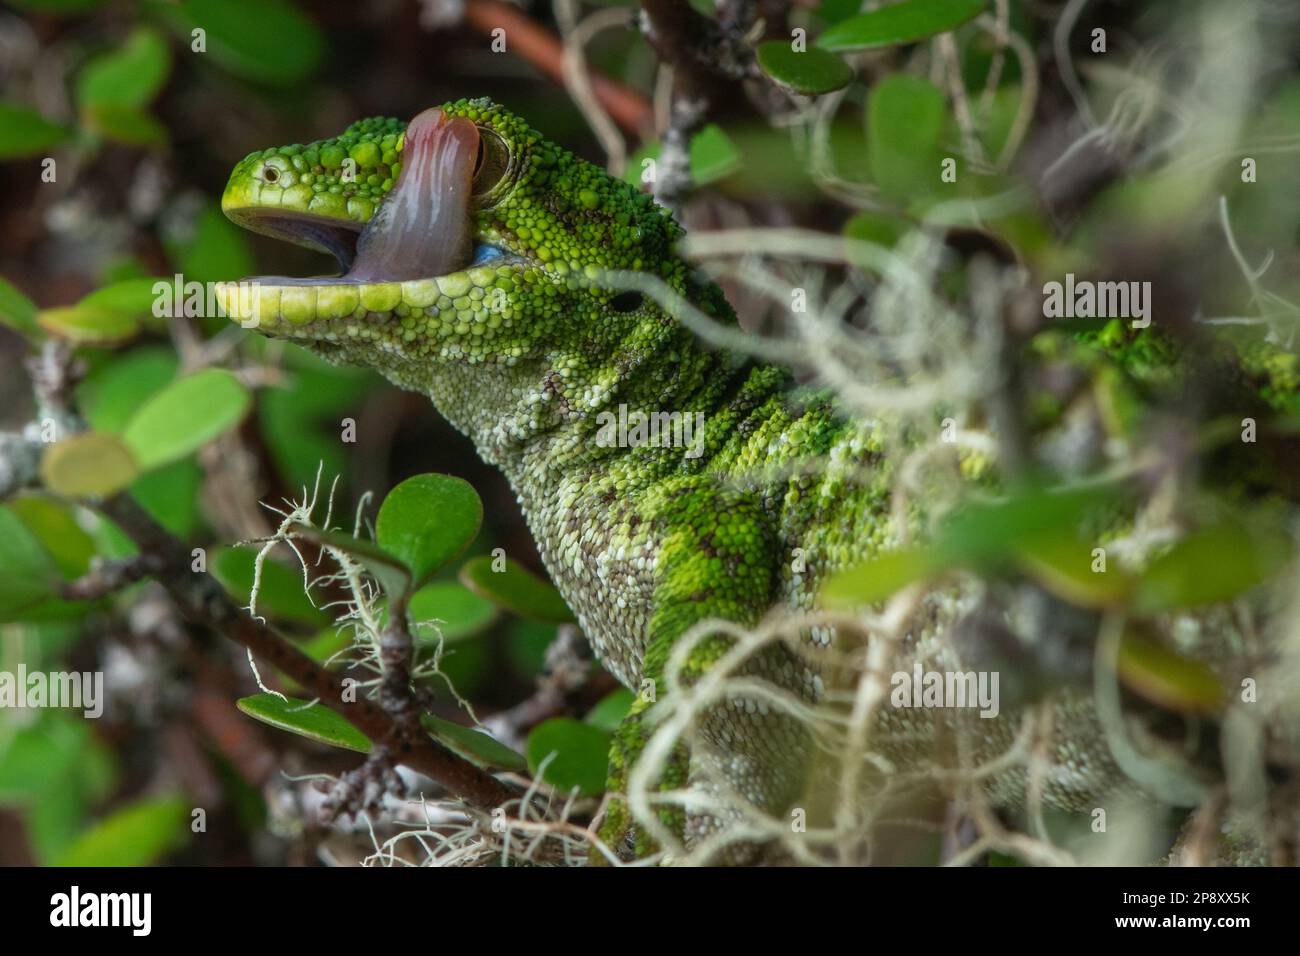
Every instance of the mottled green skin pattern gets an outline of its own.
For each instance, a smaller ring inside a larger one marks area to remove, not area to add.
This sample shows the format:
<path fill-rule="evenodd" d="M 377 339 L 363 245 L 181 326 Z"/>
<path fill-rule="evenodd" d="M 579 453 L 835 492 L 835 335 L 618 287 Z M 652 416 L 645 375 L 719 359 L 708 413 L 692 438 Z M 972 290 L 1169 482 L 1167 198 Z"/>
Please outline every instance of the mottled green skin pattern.
<path fill-rule="evenodd" d="M 405 388 L 427 393 L 446 419 L 473 439 L 483 457 L 501 468 L 516 492 L 547 568 L 607 668 L 634 690 L 659 677 L 675 640 L 696 621 L 715 616 L 751 625 L 774 605 L 810 608 L 818 581 L 892 543 L 887 491 L 891 477 L 875 422 L 840 420 L 824 397 L 799 398 L 786 371 L 705 347 L 647 297 L 630 311 L 618 311 L 613 292 L 591 282 L 604 269 L 649 271 L 719 322 L 735 321 L 719 289 L 698 280 L 672 249 L 682 230 L 650 198 L 541 138 L 520 119 L 483 99 L 449 104 L 443 109 L 495 130 L 512 149 L 509 173 L 475 211 L 475 241 L 493 243 L 516 257 L 509 262 L 439 277 L 362 287 L 262 287 L 261 331 L 302 343 L 332 359 L 375 368 Z M 678 785 L 691 769 L 711 760 L 751 801 L 778 814 L 798 795 L 808 743 L 801 728 L 751 702 L 737 701 L 705 720 L 703 748 L 675 765 L 664 785 Z M 397 121 L 368 120 L 334 140 L 255 153 L 235 168 L 224 207 L 329 203 L 338 216 L 359 216 L 363 208 L 345 188 L 329 199 L 267 186 L 258 179 L 266 163 L 302 164 L 347 150 L 361 165 L 358 180 L 388 184 L 402 145 Z M 633 410 L 704 412 L 705 451 L 693 460 L 680 448 L 598 446 L 596 415 L 622 404 Z M 817 673 L 780 649 L 757 661 L 753 669 L 812 699 L 820 691 Z M 611 786 L 618 789 L 643 741 L 641 720 L 650 702 L 639 699 L 613 748 Z M 627 809 L 615 803 L 603 832 L 619 841 L 631 830 Z M 726 646 L 717 638 L 702 645 L 690 668 L 700 673 Z M 723 821 L 672 819 L 692 836 Z"/>

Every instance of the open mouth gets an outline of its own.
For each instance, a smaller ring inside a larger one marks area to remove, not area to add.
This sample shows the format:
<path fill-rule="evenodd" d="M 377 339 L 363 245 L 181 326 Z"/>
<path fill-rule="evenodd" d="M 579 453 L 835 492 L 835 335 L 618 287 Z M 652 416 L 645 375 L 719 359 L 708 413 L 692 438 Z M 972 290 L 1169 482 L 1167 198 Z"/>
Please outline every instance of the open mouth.
<path fill-rule="evenodd" d="M 296 326 L 319 319 L 391 312 L 400 302 L 417 309 L 431 307 L 439 298 L 459 299 L 450 293 L 488 278 L 480 272 L 477 281 L 466 278 L 466 272 L 521 265 L 524 260 L 492 244 L 474 241 L 472 210 L 474 181 L 483 157 L 479 128 L 468 119 L 448 117 L 440 109 L 428 109 L 412 120 L 406 129 L 401 171 L 392 189 L 365 224 L 292 210 L 252 207 L 226 209 L 229 218 L 250 230 L 326 252 L 336 259 L 341 275 L 308 277 L 258 276 L 242 283 L 258 287 L 263 319 L 283 319 Z M 239 308 L 235 314 L 242 317 L 247 309 Z"/>

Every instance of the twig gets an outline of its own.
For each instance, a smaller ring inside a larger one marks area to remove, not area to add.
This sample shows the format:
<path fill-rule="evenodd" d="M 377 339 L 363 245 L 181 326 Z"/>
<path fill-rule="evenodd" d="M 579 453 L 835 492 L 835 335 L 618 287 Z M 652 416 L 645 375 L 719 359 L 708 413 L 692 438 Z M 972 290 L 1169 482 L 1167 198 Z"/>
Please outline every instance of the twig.
<path fill-rule="evenodd" d="M 472 28 L 489 36 L 497 28 L 504 29 L 509 37 L 509 49 L 558 83 L 564 84 L 564 50 L 559 38 L 516 8 L 499 0 L 472 0 L 465 9 L 465 23 Z M 627 132 L 638 135 L 652 124 L 653 112 L 650 102 L 641 94 L 604 75 L 591 71 L 592 92 L 612 118 Z"/>
<path fill-rule="evenodd" d="M 341 679 L 296 649 L 272 629 L 245 614 L 210 574 L 191 571 L 189 551 L 124 493 L 100 502 L 99 508 L 133 540 L 142 553 L 153 555 L 158 563 L 157 577 L 185 618 L 237 642 L 302 685 L 307 693 L 340 714 L 378 746 L 386 746 L 394 759 L 427 776 L 476 807 L 491 810 L 517 795 L 499 780 L 456 755 L 414 727 L 400 724 L 378 705 L 359 695 L 353 703 Z"/>

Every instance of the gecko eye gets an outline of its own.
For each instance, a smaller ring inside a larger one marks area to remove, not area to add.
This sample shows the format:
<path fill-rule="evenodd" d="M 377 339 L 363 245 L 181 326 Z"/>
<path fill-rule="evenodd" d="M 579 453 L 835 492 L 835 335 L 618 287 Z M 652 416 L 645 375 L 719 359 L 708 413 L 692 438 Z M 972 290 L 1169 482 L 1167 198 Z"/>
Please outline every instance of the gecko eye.
<path fill-rule="evenodd" d="M 489 192 L 505 177 L 510 165 L 510 153 L 509 148 L 501 137 L 490 129 L 479 127 L 479 143 L 473 177 L 472 192 L 474 196 L 482 196 Z"/>

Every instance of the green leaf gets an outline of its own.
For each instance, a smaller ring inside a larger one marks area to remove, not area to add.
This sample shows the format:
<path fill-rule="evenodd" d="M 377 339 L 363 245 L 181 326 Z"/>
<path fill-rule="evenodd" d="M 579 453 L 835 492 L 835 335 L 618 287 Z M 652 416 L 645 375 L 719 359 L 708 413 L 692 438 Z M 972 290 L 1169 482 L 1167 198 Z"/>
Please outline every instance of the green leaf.
<path fill-rule="evenodd" d="M 0 102 L 0 160 L 45 154 L 52 147 L 58 146 L 70 140 L 74 134 L 70 129 L 47 120 L 34 110 L 8 103 Z"/>
<path fill-rule="evenodd" d="M 264 723 L 332 746 L 364 753 L 370 750 L 371 742 L 346 719 L 320 702 L 311 703 L 294 698 L 283 699 L 271 693 L 262 693 L 239 699 L 236 703 L 239 710 Z"/>
<path fill-rule="evenodd" d="M 47 331 L 74 344 L 110 346 L 122 343 L 136 336 L 140 330 L 139 323 L 127 313 L 97 305 L 77 305 L 41 310 L 37 317 L 38 324 Z"/>
<path fill-rule="evenodd" d="M 1158 613 L 1175 609 L 1196 607 L 1233 600 L 1274 575 L 1291 559 L 1291 542 L 1289 536 L 1276 527 L 1249 527 L 1244 522 L 1228 520 L 1201 528 L 1179 541 L 1165 554 L 1151 562 L 1139 580 L 1135 600 L 1137 608 L 1144 613 Z"/>
<path fill-rule="evenodd" d="M 328 532 L 305 526 L 294 526 L 295 533 L 324 546 L 335 548 L 352 556 L 378 581 L 390 600 L 406 595 L 410 588 L 410 572 L 405 563 L 382 549 L 374 543 L 340 532 L 332 531 Z"/>
<path fill-rule="evenodd" d="M 1121 606 L 1127 602 L 1134 588 L 1134 579 L 1123 570 L 1108 563 L 1105 571 L 1093 571 L 1095 543 L 1087 541 L 1067 530 L 1059 535 L 1022 542 L 1016 549 L 1020 562 L 1027 574 L 1052 593 L 1077 606 L 1099 609 Z"/>
<path fill-rule="evenodd" d="M 7 280 L 0 278 L 0 324 L 5 324 L 29 337 L 38 337 L 41 333 L 37 320 L 38 309 L 36 305 Z M 0 125 L 4 120 L 0 119 Z"/>
<path fill-rule="evenodd" d="M 145 276 L 129 278 L 107 285 L 84 297 L 78 304 L 84 306 L 99 306 L 122 312 L 137 318 L 151 318 L 156 297 L 153 287 L 160 281 L 167 282 L 158 278 Z"/>
<path fill-rule="evenodd" d="M 872 212 L 863 212 L 857 214 L 846 222 L 843 231 L 846 238 L 862 242 L 866 242 L 891 250 L 908 231 L 910 227 L 907 221 L 899 217 Z M 850 244 L 846 255 L 852 264 L 864 272 L 875 275 L 879 272 L 874 263 Z"/>
<path fill-rule="evenodd" d="M 632 692 L 625 688 L 620 688 L 609 694 L 596 704 L 583 718 L 586 723 L 612 733 L 618 728 L 630 710 L 635 698 Z"/>
<path fill-rule="evenodd" d="M 130 493 L 149 514 L 169 531 L 186 541 L 202 523 L 198 497 L 204 476 L 203 468 L 191 458 L 155 469 L 137 479 L 129 487 Z"/>
<path fill-rule="evenodd" d="M 191 808 L 183 797 L 177 796 L 139 801 L 119 810 L 98 823 L 56 859 L 55 866 L 145 866 L 155 862 L 188 840 Z"/>
<path fill-rule="evenodd" d="M 1126 633 L 1120 643 L 1116 669 L 1121 682 L 1132 691 L 1158 705 L 1180 713 L 1197 714 L 1212 714 L 1221 710 L 1225 701 L 1225 689 L 1212 669 L 1202 662 L 1183 657 L 1151 638 L 1135 633 Z"/>
<path fill-rule="evenodd" d="M 257 613 L 275 619 L 297 622 L 315 627 L 323 626 L 329 619 L 327 614 L 314 605 L 304 590 L 302 571 L 268 557 L 263 563 L 256 607 Z M 254 578 L 255 549 L 241 548 L 221 548 L 212 557 L 210 569 L 224 587 L 247 606 L 250 600 Z"/>
<path fill-rule="evenodd" d="M 481 501 L 471 485 L 462 479 L 440 474 L 421 474 L 403 481 L 389 492 L 379 510 L 376 520 L 376 540 L 385 551 L 402 559 L 411 570 L 414 587 L 419 587 L 433 574 L 465 549 L 478 533 L 483 514 Z"/>
<path fill-rule="evenodd" d="M 139 108 L 106 103 L 89 106 L 85 114 L 85 122 L 87 127 L 109 139 L 129 146 L 152 147 L 162 147 L 168 143 L 168 134 L 165 126 L 148 112 Z"/>
<path fill-rule="evenodd" d="M 946 104 L 942 92 L 924 79 L 900 73 L 885 77 L 871 88 L 868 105 L 868 156 L 873 177 L 885 196 L 901 202 L 933 191 L 939 183 L 940 170 L 939 141 L 946 121 Z"/>
<path fill-rule="evenodd" d="M 954 29 L 978 15 L 985 7 L 985 0 L 906 0 L 900 3 L 855 16 L 837 23 L 820 36 L 816 44 L 826 50 L 838 52 L 865 50 L 916 42 Z"/>
<path fill-rule="evenodd" d="M 64 503 L 40 495 L 25 495 L 9 501 L 8 507 L 17 516 L 53 559 L 65 578 L 74 579 L 85 574 L 96 551 L 94 541 L 78 523 L 72 509 Z"/>
<path fill-rule="evenodd" d="M 315 71 L 325 52 L 325 40 L 315 23 L 293 5 L 282 0 L 184 0 L 179 5 L 166 9 L 187 43 L 191 43 L 191 30 L 201 28 L 205 31 L 207 52 L 216 63 L 239 77 L 268 84 L 285 86 L 300 83 Z"/>
<path fill-rule="evenodd" d="M 788 40 L 772 40 L 762 43 L 757 49 L 758 66 L 772 79 L 798 93 L 808 95 L 819 95 L 842 88 L 851 82 L 854 74 L 850 66 L 840 57 L 814 46 L 797 52 Z"/>
<path fill-rule="evenodd" d="M 496 606 L 456 582 L 440 581 L 427 585 L 412 596 L 408 609 L 408 617 L 413 623 L 412 630 L 417 641 L 428 643 L 436 642 L 439 631 L 446 642 L 455 641 L 480 633 L 496 619 L 498 612 Z M 419 623 L 438 621 L 436 627 L 431 623 Z"/>
<path fill-rule="evenodd" d="M 526 747 L 529 770 L 536 776 L 540 773 L 544 781 L 561 792 L 567 793 L 576 788 L 582 796 L 597 796 L 605 790 L 611 734 L 603 729 L 569 718 L 554 718 L 541 723 L 530 733 Z M 551 754 L 555 755 L 547 765 L 544 772 L 539 771 L 542 763 Z"/>
<path fill-rule="evenodd" d="M 502 571 L 493 571 L 494 558 L 488 556 L 479 556 L 468 561 L 460 570 L 459 579 L 472 591 L 519 616 L 549 623 L 566 623 L 575 621 L 575 617 L 558 591 L 548 582 L 543 580 L 516 562 L 506 561 Z"/>
<path fill-rule="evenodd" d="M 110 495 L 126 487 L 139 475 L 140 469 L 131 451 L 117 436 L 95 432 L 86 432 L 71 436 L 55 444 L 46 451 L 41 464 L 42 479 L 47 487 L 59 494 L 71 497 L 101 497 Z"/>
<path fill-rule="evenodd" d="M 689 160 L 692 179 L 697 186 L 704 186 L 722 179 L 739 169 L 742 161 L 740 152 L 728 134 L 717 124 L 710 123 L 701 129 L 692 139 L 689 149 Z M 636 152 L 629 162 L 625 175 L 626 180 L 639 186 L 645 159 L 658 159 L 661 149 L 660 142 L 651 142 Z"/>
<path fill-rule="evenodd" d="M 170 68 L 170 51 L 162 36 L 150 27 L 137 27 L 119 49 L 92 58 L 78 75 L 76 86 L 78 106 L 83 110 L 97 105 L 110 104 L 115 106 L 138 108 L 145 106 L 154 98 L 165 82 Z"/>
<path fill-rule="evenodd" d="M 78 401 L 92 427 L 102 432 L 121 432 L 139 408 L 152 396 L 174 379 L 179 364 L 175 351 L 165 347 L 145 347 L 129 350 L 92 372 L 77 390 Z"/>
<path fill-rule="evenodd" d="M 524 772 L 528 767 L 524 756 L 496 740 L 487 733 L 427 714 L 421 716 L 421 723 L 430 734 L 458 755 L 482 767 Z"/>
<path fill-rule="evenodd" d="M 844 608 L 873 604 L 887 598 L 913 582 L 926 579 L 943 570 L 943 563 L 935 549 L 917 549 L 892 550 L 862 564 L 833 575 L 822 588 L 822 599 L 828 608 Z"/>
<path fill-rule="evenodd" d="M 248 390 L 229 372 L 219 369 L 206 369 L 177 380 L 149 399 L 135 414 L 125 428 L 122 438 L 145 470 L 185 457 L 237 424 L 243 417 L 252 401 Z"/>

